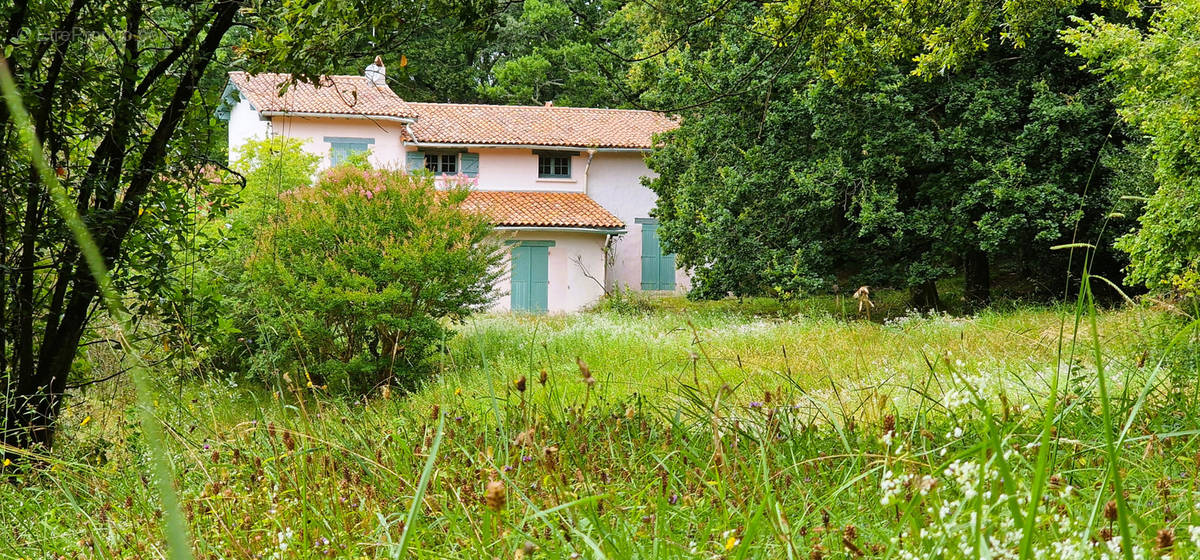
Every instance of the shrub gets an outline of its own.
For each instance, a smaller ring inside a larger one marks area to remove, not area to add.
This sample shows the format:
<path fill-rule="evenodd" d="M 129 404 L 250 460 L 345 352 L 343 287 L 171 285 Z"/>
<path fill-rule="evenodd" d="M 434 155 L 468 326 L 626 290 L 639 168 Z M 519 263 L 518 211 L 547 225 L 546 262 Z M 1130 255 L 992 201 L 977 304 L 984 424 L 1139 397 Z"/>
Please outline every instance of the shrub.
<path fill-rule="evenodd" d="M 261 354 L 262 366 L 300 372 L 309 382 L 339 391 L 361 392 L 383 383 L 409 385 L 419 379 L 426 358 L 447 333 L 447 320 L 457 320 L 490 304 L 503 253 L 500 244 L 488 236 L 492 230 L 485 218 L 460 208 L 468 192 L 461 187 L 439 192 L 428 176 L 345 165 L 324 172 L 315 187 L 295 189 L 280 196 L 282 213 L 256 230 L 256 244 L 246 264 L 253 297 L 259 311 L 259 347 L 272 350 Z"/>
<path fill-rule="evenodd" d="M 241 157 L 231 166 L 238 175 L 222 174 L 200 197 L 199 206 L 206 208 L 190 246 L 177 269 L 173 288 L 161 303 L 161 321 L 168 328 L 162 343 L 182 370 L 198 370 L 196 363 L 227 372 L 243 372 L 247 366 L 248 348 L 243 340 L 253 338 L 252 327 L 257 311 L 249 298 L 249 283 L 243 266 L 254 245 L 254 230 L 263 222 L 273 219 L 281 210 L 280 193 L 311 185 L 320 158 L 304 150 L 304 141 L 283 137 L 249 141 L 238 150 Z M 219 206 L 216 202 L 227 191 L 234 193 L 228 206 Z"/>

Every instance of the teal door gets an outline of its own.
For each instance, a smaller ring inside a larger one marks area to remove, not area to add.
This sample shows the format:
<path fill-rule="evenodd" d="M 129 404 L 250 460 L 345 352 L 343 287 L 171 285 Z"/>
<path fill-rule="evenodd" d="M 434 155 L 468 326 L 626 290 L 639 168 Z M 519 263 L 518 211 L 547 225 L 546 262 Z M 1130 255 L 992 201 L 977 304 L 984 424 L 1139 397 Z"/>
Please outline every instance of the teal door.
<path fill-rule="evenodd" d="M 522 242 L 513 246 L 511 250 L 511 310 L 524 312 L 543 313 L 548 310 L 548 249 L 552 242 Z"/>
<path fill-rule="evenodd" d="M 641 225 L 642 237 L 642 265 L 641 284 L 642 290 L 675 290 L 675 254 L 663 254 L 657 232 L 658 224 L 656 220 L 638 219 L 637 222 Z"/>

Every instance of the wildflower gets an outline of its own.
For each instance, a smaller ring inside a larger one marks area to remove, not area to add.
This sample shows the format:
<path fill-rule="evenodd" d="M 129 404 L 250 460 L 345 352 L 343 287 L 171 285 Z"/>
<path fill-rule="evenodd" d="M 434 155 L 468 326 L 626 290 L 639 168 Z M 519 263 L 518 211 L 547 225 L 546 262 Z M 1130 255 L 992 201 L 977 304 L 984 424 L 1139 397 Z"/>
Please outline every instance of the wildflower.
<path fill-rule="evenodd" d="M 763 404 L 763 402 L 759 401 L 753 401 L 749 403 L 749 407 L 753 409 L 757 409 L 762 408 Z"/>
<path fill-rule="evenodd" d="M 82 421 L 81 420 L 80 427 L 86 426 L 91 420 L 91 415 L 87 415 Z"/>
<path fill-rule="evenodd" d="M 507 499 L 506 490 L 504 483 L 498 480 L 494 480 L 488 483 L 485 493 L 485 499 L 487 506 L 497 513 L 505 507 Z"/>
<path fill-rule="evenodd" d="M 289 541 L 294 537 L 294 531 L 289 527 L 277 533 L 277 545 L 280 551 L 286 551 L 289 545 Z"/>
<path fill-rule="evenodd" d="M 1190 526 L 1188 529 L 1189 534 L 1189 538 L 1195 548 L 1200 548 L 1200 526 Z"/>

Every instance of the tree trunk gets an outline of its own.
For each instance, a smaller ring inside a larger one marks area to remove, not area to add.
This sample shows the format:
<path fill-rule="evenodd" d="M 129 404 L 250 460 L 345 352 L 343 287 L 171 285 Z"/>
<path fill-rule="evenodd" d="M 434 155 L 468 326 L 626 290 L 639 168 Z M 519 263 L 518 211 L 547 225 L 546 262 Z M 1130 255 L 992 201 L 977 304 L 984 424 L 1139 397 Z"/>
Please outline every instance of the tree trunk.
<path fill-rule="evenodd" d="M 142 200 L 163 167 L 170 143 L 199 86 L 201 78 L 235 20 L 241 1 L 214 2 L 211 15 L 196 22 L 184 43 L 153 67 L 130 97 L 138 65 L 137 31 L 141 13 L 140 2 L 130 4 L 125 81 L 110 132 L 101 142 L 83 179 L 79 208 L 87 220 L 88 210 L 113 210 L 112 216 L 89 224 L 93 238 L 108 269 L 118 262 L 124 241 L 136 222 Z M 0 441 L 15 449 L 51 448 L 55 426 L 71 369 L 100 291 L 98 284 L 78 251 L 69 250 L 59 256 L 61 265 L 52 268 L 64 275 L 54 287 L 48 311 L 53 316 L 43 324 L 41 345 L 35 355 L 33 340 L 37 312 L 33 298 L 35 245 L 45 225 L 42 219 L 44 190 L 37 175 L 33 173 L 26 199 L 19 281 L 14 281 L 13 309 L 4 308 L 5 318 L 11 316 L 16 328 L 13 352 L 16 364 L 7 364 L 3 387 L 4 424 L 0 426 Z M 146 94 L 153 83 L 187 53 L 208 22 L 207 33 L 190 59 L 129 179 L 122 178 L 125 155 L 129 150 L 125 133 L 136 123 L 127 104 Z M 39 134 L 53 132 L 48 120 L 53 108 L 49 102 L 51 88 L 43 87 L 39 105 L 35 105 L 33 114 Z M 67 22 L 72 25 L 84 0 L 75 0 Z M 65 47 L 59 47 L 52 66 L 61 66 Z M 91 187 L 99 184 L 107 190 L 91 200 Z M 128 187 L 117 196 L 121 183 Z M 59 33 L 55 36 L 74 36 L 70 33 Z"/>
<path fill-rule="evenodd" d="M 989 256 L 985 251 L 971 250 L 964 256 L 965 300 L 964 312 L 972 313 L 989 305 L 991 301 Z"/>
<path fill-rule="evenodd" d="M 934 311 L 940 311 L 942 307 L 936 284 L 932 279 L 923 283 L 915 285 L 910 287 L 910 295 L 911 305 L 917 309 L 923 311 L 933 310 Z"/>

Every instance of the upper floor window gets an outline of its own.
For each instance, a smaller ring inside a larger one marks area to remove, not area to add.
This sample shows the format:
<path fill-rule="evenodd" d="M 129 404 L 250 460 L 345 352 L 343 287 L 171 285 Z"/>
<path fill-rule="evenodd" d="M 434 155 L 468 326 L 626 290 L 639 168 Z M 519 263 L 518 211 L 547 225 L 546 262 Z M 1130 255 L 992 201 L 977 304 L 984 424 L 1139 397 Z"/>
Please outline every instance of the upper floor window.
<path fill-rule="evenodd" d="M 330 164 L 332 168 L 345 162 L 347 158 L 355 154 L 364 153 L 369 152 L 370 146 L 376 141 L 372 138 L 329 137 L 323 138 L 330 146 Z"/>
<path fill-rule="evenodd" d="M 547 154 L 543 153 L 538 155 L 538 178 L 570 178 L 571 174 L 570 164 L 571 160 L 570 155 L 554 154 Z"/>
<path fill-rule="evenodd" d="M 411 173 L 423 169 L 439 176 L 460 174 L 469 177 L 477 177 L 479 170 L 479 154 L 465 151 L 451 150 L 422 151 L 422 150 L 407 152 L 405 166 Z"/>
<path fill-rule="evenodd" d="M 458 153 L 429 153 L 424 155 L 424 162 L 425 168 L 437 174 L 454 174 L 458 173 Z"/>

